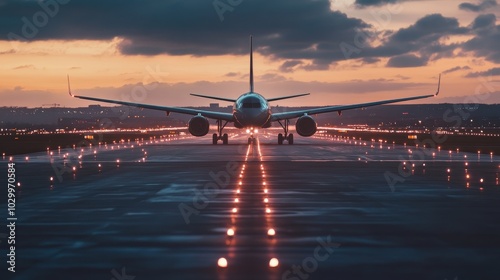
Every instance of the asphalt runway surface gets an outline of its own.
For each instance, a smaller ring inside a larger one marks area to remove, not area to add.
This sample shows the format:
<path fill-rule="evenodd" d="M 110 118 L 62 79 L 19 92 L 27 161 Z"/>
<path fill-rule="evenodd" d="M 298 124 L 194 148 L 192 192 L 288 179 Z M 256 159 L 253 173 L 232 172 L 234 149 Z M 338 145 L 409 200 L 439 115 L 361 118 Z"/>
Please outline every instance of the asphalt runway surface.
<path fill-rule="evenodd" d="M 13 233 L 7 230 L 7 188 L 2 188 L 0 241 L 3 279 L 113 279 L 117 280 L 188 279 L 500 279 L 500 213 L 499 156 L 407 147 L 376 141 L 371 142 L 320 137 L 295 139 L 296 145 L 276 145 L 276 135 L 261 135 L 254 145 L 247 145 L 246 136 L 232 135 L 229 145 L 211 145 L 211 137 L 170 140 L 158 139 L 140 143 L 127 142 L 112 145 L 50 151 L 14 157 L 16 179 L 22 185 L 16 189 L 15 273 L 7 271 L 8 237 Z M 1 160 L 1 174 L 7 174 L 8 156 Z"/>

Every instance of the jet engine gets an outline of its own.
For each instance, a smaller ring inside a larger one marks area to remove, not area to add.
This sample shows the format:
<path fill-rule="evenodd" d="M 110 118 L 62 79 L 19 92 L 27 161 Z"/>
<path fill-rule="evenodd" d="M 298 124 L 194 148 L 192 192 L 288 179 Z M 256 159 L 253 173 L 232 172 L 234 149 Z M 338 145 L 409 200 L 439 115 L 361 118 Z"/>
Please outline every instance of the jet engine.
<path fill-rule="evenodd" d="M 297 119 L 296 126 L 296 130 L 299 135 L 304 137 L 308 137 L 313 135 L 316 133 L 317 129 L 317 125 L 315 121 L 311 116 L 305 115 Z"/>
<path fill-rule="evenodd" d="M 209 123 L 208 119 L 202 116 L 196 116 L 192 118 L 191 118 L 188 124 L 188 129 L 190 133 L 194 136 L 205 136 L 209 131 Z"/>

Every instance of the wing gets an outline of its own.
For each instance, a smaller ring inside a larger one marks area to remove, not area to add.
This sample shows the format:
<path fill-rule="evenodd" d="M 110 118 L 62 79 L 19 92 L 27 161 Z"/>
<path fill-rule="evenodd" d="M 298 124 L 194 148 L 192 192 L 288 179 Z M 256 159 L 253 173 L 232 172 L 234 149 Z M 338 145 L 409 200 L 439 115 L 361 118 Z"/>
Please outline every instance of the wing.
<path fill-rule="evenodd" d="M 105 99 L 90 97 L 83 96 L 73 95 L 71 91 L 68 76 L 68 88 L 69 94 L 73 97 L 81 99 L 102 102 L 136 107 L 155 110 L 164 111 L 168 113 L 171 112 L 192 115 L 201 115 L 208 118 L 227 121 L 232 122 L 234 121 L 233 115 L 229 113 L 216 112 L 210 111 L 200 110 L 188 108 L 162 106 L 146 104 L 137 103 L 121 101 Z"/>
<path fill-rule="evenodd" d="M 279 113 L 272 114 L 271 121 L 275 121 L 289 119 L 297 118 L 302 116 L 306 114 L 309 115 L 325 113 L 332 112 L 339 112 L 346 110 L 361 108 L 394 103 L 412 100 L 422 99 L 436 96 L 439 94 L 440 84 L 440 75 L 439 78 L 437 92 L 434 94 L 418 96 L 403 98 L 387 100 L 372 102 L 356 104 L 348 105 L 332 106 L 324 107 L 295 111 Z"/>
<path fill-rule="evenodd" d="M 269 102 L 280 100 L 292 98 L 304 96 L 311 94 L 309 93 L 303 93 L 305 94 L 300 94 L 288 96 L 284 96 L 280 97 L 272 98 L 267 99 L 268 103 Z"/>
<path fill-rule="evenodd" d="M 199 97 L 211 99 L 224 101 L 231 102 L 236 102 L 236 100 L 234 99 L 225 98 L 221 97 L 217 97 L 204 95 L 192 93 L 190 95 Z"/>

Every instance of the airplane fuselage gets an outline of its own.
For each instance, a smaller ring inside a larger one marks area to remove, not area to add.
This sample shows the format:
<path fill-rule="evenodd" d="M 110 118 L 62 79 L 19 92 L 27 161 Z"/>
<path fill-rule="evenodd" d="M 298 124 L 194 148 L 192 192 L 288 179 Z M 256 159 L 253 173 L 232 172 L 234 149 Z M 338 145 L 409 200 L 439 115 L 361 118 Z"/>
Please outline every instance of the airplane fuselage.
<path fill-rule="evenodd" d="M 249 92 L 242 95 L 238 98 L 234 104 L 233 109 L 233 114 L 235 121 L 235 126 L 239 128 L 260 128 L 265 127 L 269 124 L 271 116 L 271 110 L 269 106 L 268 101 L 261 95 L 257 93 L 253 92 Z"/>

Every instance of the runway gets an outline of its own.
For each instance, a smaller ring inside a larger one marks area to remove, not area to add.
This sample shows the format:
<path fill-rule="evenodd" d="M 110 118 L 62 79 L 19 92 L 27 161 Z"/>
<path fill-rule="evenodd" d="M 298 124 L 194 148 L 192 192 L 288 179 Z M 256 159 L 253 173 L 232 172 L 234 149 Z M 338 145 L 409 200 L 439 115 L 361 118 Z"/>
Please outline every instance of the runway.
<path fill-rule="evenodd" d="M 276 136 L 263 134 L 255 144 L 247 145 L 246 135 L 231 135 L 229 145 L 211 145 L 211 137 L 169 140 L 159 139 L 138 143 L 130 142 L 74 149 L 70 148 L 14 157 L 16 177 L 21 184 L 16 196 L 16 272 L 3 271 L 11 279 L 283 279 L 499 279 L 500 226 L 498 219 L 500 212 L 500 156 L 399 146 L 384 142 L 338 139 L 328 137 L 296 138 L 296 145 L 276 145 Z M 2 260 L 7 258 L 7 238 L 1 238 Z M 9 158 L 2 158 L 2 173 L 6 175 Z M 7 209 L 6 199 L 1 199 L 0 208 Z M 6 188 L 2 188 L 2 197 L 7 198 Z"/>

